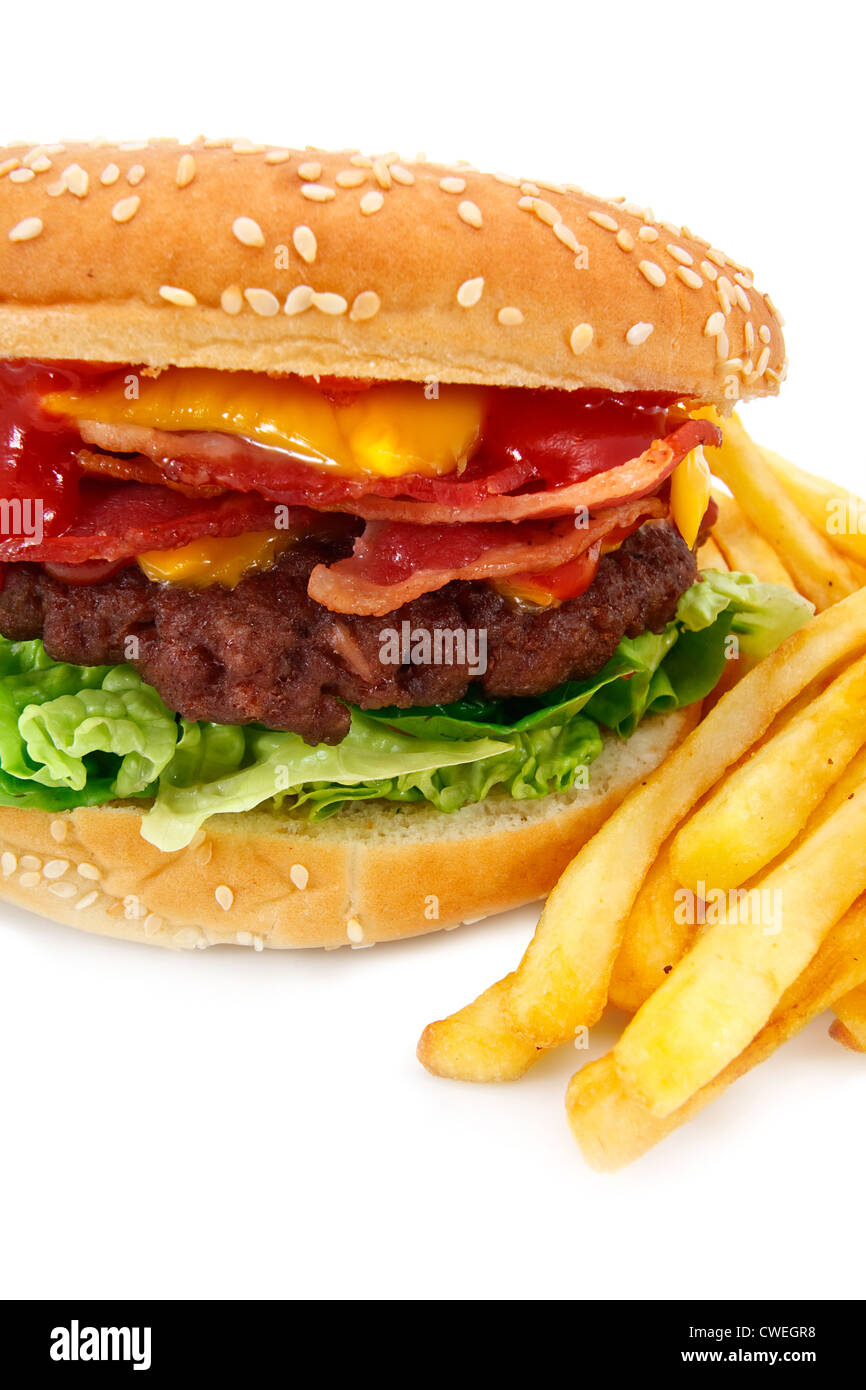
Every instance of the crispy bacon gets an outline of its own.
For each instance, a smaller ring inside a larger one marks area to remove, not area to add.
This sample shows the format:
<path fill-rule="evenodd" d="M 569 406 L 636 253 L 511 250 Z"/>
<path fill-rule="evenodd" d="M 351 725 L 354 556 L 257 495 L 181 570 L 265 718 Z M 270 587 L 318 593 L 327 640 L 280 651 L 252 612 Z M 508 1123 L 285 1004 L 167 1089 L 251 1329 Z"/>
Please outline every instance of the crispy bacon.
<path fill-rule="evenodd" d="M 315 566 L 307 589 L 311 597 L 334 612 L 382 616 L 425 593 L 435 591 L 453 580 L 495 579 L 518 573 L 551 570 L 582 554 L 612 531 L 631 528 L 642 521 L 666 515 L 667 506 L 659 497 L 651 497 L 610 509 L 579 527 L 573 517 L 546 521 L 531 520 L 514 525 L 503 523 L 416 526 L 408 523 L 371 522 L 356 542 L 353 555 L 330 566 Z"/>
<path fill-rule="evenodd" d="M 275 529 L 275 505 L 256 493 L 236 494 L 226 493 L 214 498 L 189 497 L 160 485 L 155 486 L 134 482 L 108 482 L 85 478 L 81 484 L 81 507 L 74 525 L 59 536 L 17 535 L 0 539 L 0 561 L 46 561 L 69 564 L 130 559 L 146 550 L 177 548 L 201 537 L 231 537 L 250 531 Z M 311 529 L 328 525 L 328 519 L 301 507 L 288 513 L 288 525 Z M 341 524 L 333 517 L 329 524 Z"/>

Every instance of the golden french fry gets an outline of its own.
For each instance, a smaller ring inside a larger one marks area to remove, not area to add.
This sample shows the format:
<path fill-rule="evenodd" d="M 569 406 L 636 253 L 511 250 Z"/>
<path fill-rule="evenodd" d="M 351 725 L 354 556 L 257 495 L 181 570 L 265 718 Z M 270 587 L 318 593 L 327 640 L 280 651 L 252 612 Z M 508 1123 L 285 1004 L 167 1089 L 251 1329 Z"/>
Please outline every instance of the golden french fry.
<path fill-rule="evenodd" d="M 721 421 L 711 407 L 696 413 L 717 422 L 723 430 L 722 446 L 712 451 L 711 464 L 713 471 L 730 489 L 745 514 L 785 563 L 793 578 L 797 589 L 822 611 L 859 587 L 859 579 L 844 556 L 834 549 L 825 533 L 817 529 L 800 511 L 736 415 Z"/>
<path fill-rule="evenodd" d="M 678 921 L 674 910 L 675 894 L 679 884 L 671 870 L 669 844 L 661 850 L 635 899 L 612 972 L 608 999 L 616 1007 L 633 1014 L 665 980 L 666 976 L 691 946 L 696 930 L 694 924 Z"/>
<path fill-rule="evenodd" d="M 834 1003 L 834 1010 L 837 1019 L 830 1027 L 830 1035 L 849 1049 L 860 1052 L 866 1052 L 866 986 L 861 985 L 848 992 Z"/>
<path fill-rule="evenodd" d="M 477 1082 L 511 1080 L 523 1074 L 537 1058 L 538 1048 L 511 1034 L 502 1034 L 501 1000 L 511 980 L 509 975 L 491 987 L 470 1004 L 448 1018 L 430 1024 L 425 1028 L 417 1047 L 418 1059 L 427 1070 L 436 1075 L 452 1079 Z"/>
<path fill-rule="evenodd" d="M 709 569 L 715 569 L 724 572 L 729 568 L 724 556 L 713 538 L 709 537 L 700 548 L 697 553 L 697 562 L 699 570 L 703 572 Z"/>
<path fill-rule="evenodd" d="M 612 1052 L 578 1071 L 571 1080 L 565 1101 L 569 1123 L 588 1163 L 598 1171 L 612 1172 L 632 1162 L 697 1113 L 738 1078 L 769 1057 L 772 1052 L 838 999 L 839 995 L 860 986 L 866 977 L 866 899 L 861 898 L 828 934 L 812 961 L 780 1000 L 771 1017 L 749 1046 L 712 1080 L 670 1116 L 659 1118 L 627 1091 L 617 1071 Z"/>
<path fill-rule="evenodd" d="M 862 658 L 840 675 L 831 685 L 760 746 L 745 763 L 732 772 L 678 831 L 671 848 L 671 872 L 677 882 L 700 894 L 699 884 L 727 891 L 757 874 L 791 843 L 866 739 L 866 658 Z"/>
<path fill-rule="evenodd" d="M 790 497 L 818 530 L 827 535 L 832 545 L 843 552 L 859 566 L 866 566 L 866 501 L 842 486 L 803 470 L 773 451 L 761 446 L 761 452 Z"/>
<path fill-rule="evenodd" d="M 513 977 L 498 990 L 488 991 L 484 1045 L 499 1048 L 504 1058 L 514 1061 L 513 1040 L 515 1036 L 536 1048 L 552 1047 L 574 1038 L 576 1027 L 596 1022 L 606 1003 L 610 975 L 631 906 L 661 845 L 699 798 L 762 736 L 778 713 L 820 675 L 866 646 L 866 589 L 828 610 L 789 638 L 719 701 L 707 717 L 643 785 L 635 789 L 573 860 L 550 895 L 534 937 Z M 509 1075 L 521 1075 L 538 1054 L 527 1047 Z M 438 1027 L 440 1040 L 451 1021 L 445 1019 Z M 465 1028 L 466 1010 L 455 1016 Z M 456 1063 L 449 1075 L 464 1075 Z"/>
<path fill-rule="evenodd" d="M 718 520 L 713 528 L 713 537 L 719 546 L 730 569 L 753 574 L 761 581 L 796 588 L 792 576 L 772 547 L 747 519 L 734 498 L 715 490 L 713 494 L 719 510 Z"/>
<path fill-rule="evenodd" d="M 736 890 L 733 920 L 721 920 L 704 935 L 632 1019 L 614 1049 L 615 1066 L 625 1086 L 657 1116 L 668 1116 L 711 1080 L 748 1045 L 769 1018 L 783 993 L 805 968 L 828 931 L 866 888 L 866 858 L 861 851 L 866 835 L 866 786 L 862 786 L 755 888 Z"/>

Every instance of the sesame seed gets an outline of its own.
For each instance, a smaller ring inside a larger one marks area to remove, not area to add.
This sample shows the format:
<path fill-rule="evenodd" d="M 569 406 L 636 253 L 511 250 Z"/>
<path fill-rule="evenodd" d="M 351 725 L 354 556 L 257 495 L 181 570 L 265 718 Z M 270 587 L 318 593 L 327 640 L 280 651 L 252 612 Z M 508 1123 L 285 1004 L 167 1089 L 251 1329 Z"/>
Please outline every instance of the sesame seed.
<path fill-rule="evenodd" d="M 129 170 L 127 174 L 127 182 L 132 186 L 136 186 L 144 179 L 146 172 L 144 166 L 140 164 L 135 164 Z"/>
<path fill-rule="evenodd" d="M 279 301 L 273 293 L 265 288 L 253 287 L 244 290 L 244 299 L 258 316 L 268 317 L 276 315 L 279 311 L 280 307 Z"/>
<path fill-rule="evenodd" d="M 25 854 L 20 858 L 19 867 L 23 870 L 40 870 L 42 866 L 41 861 L 37 856 L 30 854 Z"/>
<path fill-rule="evenodd" d="M 706 336 L 715 336 L 719 334 L 724 330 L 725 322 L 725 315 L 720 311 L 714 311 L 706 320 L 703 331 Z"/>
<path fill-rule="evenodd" d="M 262 937 L 258 935 L 253 935 L 253 947 L 255 951 L 260 952 L 264 950 L 264 942 Z"/>
<path fill-rule="evenodd" d="M 633 250 L 635 246 L 635 241 L 630 232 L 625 229 L 620 229 L 616 235 L 616 241 L 619 247 L 624 251 L 629 252 Z"/>
<path fill-rule="evenodd" d="M 148 141 L 131 141 L 119 144 L 118 149 L 125 152 L 137 152 L 148 148 Z"/>
<path fill-rule="evenodd" d="M 576 326 L 572 331 L 570 338 L 570 344 L 571 350 L 575 355 L 579 355 L 585 351 L 590 345 L 593 339 L 593 329 L 590 324 L 584 322 Z"/>
<path fill-rule="evenodd" d="M 497 318 L 499 323 L 504 326 L 518 326 L 524 322 L 524 315 L 517 307 L 511 306 L 505 306 L 498 311 Z"/>
<path fill-rule="evenodd" d="M 715 336 L 715 347 L 717 359 L 723 361 L 728 358 L 730 349 L 728 334 L 723 330 Z"/>
<path fill-rule="evenodd" d="M 47 156 L 43 154 L 34 159 L 30 162 L 29 166 L 36 174 L 47 172 L 52 166 L 52 162 Z"/>
<path fill-rule="evenodd" d="M 498 183 L 511 187 L 519 187 L 520 183 L 519 179 L 511 175 L 500 172 L 494 172 L 492 176 Z"/>
<path fill-rule="evenodd" d="M 520 185 L 521 192 L 527 195 L 536 196 L 540 196 L 541 190 L 534 182 L 522 181 Z"/>
<path fill-rule="evenodd" d="M 364 321 L 374 317 L 379 310 L 381 303 L 379 296 L 373 291 L 363 291 L 357 295 L 351 307 L 349 315 L 350 319 L 357 322 Z"/>
<path fill-rule="evenodd" d="M 287 162 L 290 158 L 290 150 L 282 148 L 275 148 L 267 151 L 264 157 L 264 162 L 269 165 L 277 165 Z"/>
<path fill-rule="evenodd" d="M 289 877 L 294 886 L 301 891 L 305 890 L 309 881 L 309 872 L 304 865 L 297 863 L 291 866 L 289 872 Z"/>
<path fill-rule="evenodd" d="M 313 292 L 312 306 L 328 315 L 337 316 L 345 313 L 348 307 L 346 299 L 339 294 L 330 292 L 319 293 Z"/>
<path fill-rule="evenodd" d="M 322 202 L 331 200 L 335 197 L 335 193 L 334 189 L 315 183 L 304 183 L 300 189 L 301 195 L 311 201 L 315 201 Z"/>
<path fill-rule="evenodd" d="M 769 326 L 763 323 L 758 330 L 758 336 L 762 344 L 769 344 L 771 341 L 771 332 Z"/>
<path fill-rule="evenodd" d="M 730 297 L 719 281 L 716 287 L 716 296 L 720 304 L 722 310 L 726 316 L 731 313 L 732 305 Z"/>
<path fill-rule="evenodd" d="M 614 232 L 618 230 L 618 224 L 615 219 L 608 214 L 597 210 L 592 210 L 587 214 L 589 219 L 602 228 Z"/>
<path fill-rule="evenodd" d="M 43 871 L 46 878 L 52 880 L 62 877 L 69 867 L 69 861 L 64 859 L 55 859 L 47 861 Z"/>
<path fill-rule="evenodd" d="M 49 884 L 49 892 L 59 898 L 63 898 L 68 899 L 76 896 L 78 891 L 74 884 L 70 882 L 55 882 Z"/>
<path fill-rule="evenodd" d="M 21 874 L 19 878 L 19 882 L 22 887 L 29 888 L 37 886 L 41 880 L 40 873 L 31 871 Z"/>
<path fill-rule="evenodd" d="M 66 185 L 62 178 L 46 185 L 45 190 L 46 194 L 51 197 L 56 197 L 60 196 L 66 192 Z"/>
<path fill-rule="evenodd" d="M 195 296 L 190 292 L 182 288 L 168 285 L 163 285 L 159 287 L 158 292 L 161 297 L 172 304 L 179 307 L 192 307 L 196 305 L 197 301 Z"/>
<path fill-rule="evenodd" d="M 179 188 L 183 188 L 189 185 L 195 177 L 196 173 L 196 166 L 194 156 L 190 153 L 185 153 L 179 158 L 176 174 L 176 183 Z"/>
<path fill-rule="evenodd" d="M 565 223 L 560 221 L 553 228 L 554 235 L 572 252 L 575 253 L 579 250 L 579 243 L 575 234 Z"/>
<path fill-rule="evenodd" d="M 751 313 L 751 301 L 743 288 L 737 283 L 733 288 L 735 298 L 740 308 L 746 313 Z"/>
<path fill-rule="evenodd" d="M 120 169 L 115 163 L 108 163 L 100 175 L 100 183 L 104 186 L 109 186 L 115 183 L 120 175 Z"/>
<path fill-rule="evenodd" d="M 350 188 L 357 187 L 364 183 L 367 177 L 366 171 L 359 169 L 346 169 L 338 172 L 335 178 L 336 184 L 342 188 Z"/>
<path fill-rule="evenodd" d="M 243 305 L 243 293 L 241 288 L 238 284 L 234 283 L 224 289 L 220 298 L 220 303 L 223 310 L 232 315 L 236 315 L 241 312 Z"/>
<path fill-rule="evenodd" d="M 532 200 L 532 210 L 537 217 L 548 226 L 555 227 L 561 220 L 561 215 L 558 209 L 548 201 L 540 198 L 536 198 Z"/>
<path fill-rule="evenodd" d="M 155 913 L 149 913 L 145 918 L 143 925 L 144 931 L 146 936 L 156 935 L 162 927 L 163 923 L 163 919 Z"/>
<path fill-rule="evenodd" d="M 0 178 L 4 177 L 13 170 L 19 167 L 20 161 L 15 157 L 7 159 L 0 164 Z"/>
<path fill-rule="evenodd" d="M 347 923 L 346 931 L 348 939 L 355 943 L 359 943 L 363 941 L 364 935 L 361 925 L 355 918 L 351 918 Z"/>
<path fill-rule="evenodd" d="M 22 220 L 11 229 L 8 234 L 8 239 L 13 242 L 29 241 L 40 235 L 43 229 L 43 221 L 37 217 L 29 217 Z"/>
<path fill-rule="evenodd" d="M 404 186 L 412 186 L 415 182 L 414 174 L 404 166 L 398 163 L 394 163 L 390 165 L 390 172 L 394 182 Z"/>
<path fill-rule="evenodd" d="M 125 223 L 131 220 L 141 205 L 141 200 L 139 196 L 134 194 L 120 200 L 112 207 L 111 216 L 118 223 Z"/>
<path fill-rule="evenodd" d="M 755 341 L 755 334 L 753 325 L 750 321 L 745 323 L 744 336 L 745 345 L 748 352 L 753 349 Z"/>
<path fill-rule="evenodd" d="M 63 171 L 62 177 L 69 192 L 79 199 L 87 195 L 89 188 L 89 175 L 79 164 L 72 164 Z"/>
<path fill-rule="evenodd" d="M 314 292 L 310 286 L 300 285 L 291 290 L 287 296 L 284 307 L 284 313 L 290 316 L 304 312 L 312 306 Z"/>
<path fill-rule="evenodd" d="M 631 346 L 638 346 L 643 344 L 647 340 L 654 330 L 654 325 L 650 323 L 641 321 L 634 324 L 628 329 L 625 336 L 627 343 Z"/>
<path fill-rule="evenodd" d="M 298 174 L 301 179 L 306 182 L 315 182 L 321 177 L 322 171 L 322 165 L 318 162 L 306 162 L 298 166 Z"/>
<path fill-rule="evenodd" d="M 372 168 L 373 162 L 370 158 L 359 153 L 350 156 L 349 163 L 356 167 L 368 170 Z"/>
<path fill-rule="evenodd" d="M 15 183 L 26 183 L 36 178 L 33 170 L 25 168 L 15 168 L 9 174 L 9 181 Z"/>
<path fill-rule="evenodd" d="M 448 176 L 440 179 L 439 184 L 440 189 L 445 192 L 451 194 L 459 194 L 465 191 L 466 187 L 466 180 L 456 176 Z"/>
<path fill-rule="evenodd" d="M 567 191 L 566 187 L 561 184 L 542 180 L 538 180 L 540 187 L 546 191 L 552 192 L 563 196 Z"/>
<path fill-rule="evenodd" d="M 391 176 L 387 162 L 383 159 L 378 159 L 373 161 L 372 170 L 375 177 L 381 188 L 387 190 L 391 188 L 392 184 Z"/>
<path fill-rule="evenodd" d="M 656 228 L 645 225 L 638 230 L 638 238 L 647 242 L 654 242 L 658 240 L 659 234 Z"/>
<path fill-rule="evenodd" d="M 267 147 L 261 144 L 257 144 L 246 138 L 240 138 L 233 141 L 231 147 L 233 152 L 241 154 L 255 154 L 264 153 Z"/>
<path fill-rule="evenodd" d="M 217 138 L 210 137 L 203 140 L 204 149 L 218 149 L 231 148 L 232 141 L 223 137 Z"/>
<path fill-rule="evenodd" d="M 702 260 L 700 268 L 705 277 L 713 281 L 715 281 L 718 275 L 718 271 L 714 264 L 707 260 Z"/>
<path fill-rule="evenodd" d="M 50 822 L 49 830 L 52 837 L 57 843 L 62 843 L 66 839 L 68 831 L 66 823 L 58 818 Z"/>
<path fill-rule="evenodd" d="M 85 894 L 75 905 L 74 910 L 79 911 L 85 910 L 94 904 L 97 900 L 99 896 L 98 891 L 94 890 Z"/>
<path fill-rule="evenodd" d="M 534 198 L 529 196 L 522 196 L 518 201 L 518 209 L 526 211 L 532 211 L 534 204 Z"/>
<path fill-rule="evenodd" d="M 83 862 L 77 866 L 77 871 L 82 878 L 98 881 L 101 877 L 101 872 L 98 867 L 88 862 Z"/>
<path fill-rule="evenodd" d="M 465 308 L 471 307 L 478 303 L 482 295 L 484 286 L 484 278 L 480 276 L 468 279 L 459 286 L 456 297 L 459 304 Z"/>
<path fill-rule="evenodd" d="M 648 260 L 641 260 L 639 264 L 638 268 L 650 284 L 656 287 L 662 287 L 666 282 L 666 274 L 658 264 Z"/>
<path fill-rule="evenodd" d="M 770 347 L 764 347 L 759 356 L 755 365 L 755 372 L 758 376 L 763 375 L 769 363 L 770 351 Z"/>
<path fill-rule="evenodd" d="M 214 894 L 216 901 L 223 911 L 227 911 L 232 907 L 234 900 L 234 895 L 230 887 L 224 884 L 220 884 L 215 890 Z"/>
<path fill-rule="evenodd" d="M 242 244 L 249 247 L 263 247 L 265 242 L 264 235 L 260 226 L 255 220 L 245 216 L 241 216 L 235 219 L 232 225 L 232 232 L 236 239 Z"/>
<path fill-rule="evenodd" d="M 703 286 L 703 281 L 700 275 L 692 269 L 686 266 L 679 266 L 676 273 L 678 277 L 684 284 L 693 289 L 699 289 Z"/>
<path fill-rule="evenodd" d="M 673 236 L 680 236 L 684 230 L 681 226 L 667 222 L 662 222 L 661 226 Z"/>
<path fill-rule="evenodd" d="M 15 855 L 8 851 L 4 851 L 0 857 L 0 869 L 4 878 L 8 877 L 14 872 L 17 867 L 17 860 Z"/>
<path fill-rule="evenodd" d="M 753 280 L 750 273 L 736 272 L 733 279 L 744 289 L 747 290 L 753 288 Z"/>
<path fill-rule="evenodd" d="M 361 197 L 359 204 L 361 213 L 366 216 L 372 215 L 381 209 L 384 203 L 384 197 L 381 191 L 377 190 L 370 190 Z"/>
<path fill-rule="evenodd" d="M 715 248 L 711 247 L 706 250 L 706 258 L 717 266 L 723 268 L 728 264 L 726 257 L 719 251 Z"/>
<path fill-rule="evenodd" d="M 771 314 L 775 317 L 780 327 L 785 327 L 785 320 L 769 295 L 765 294 L 763 297 L 766 305 Z"/>
<path fill-rule="evenodd" d="M 733 357 L 728 359 L 721 364 L 723 371 L 738 371 L 742 369 L 743 365 L 743 359 L 740 357 Z"/>
<path fill-rule="evenodd" d="M 475 203 L 469 200 L 464 200 L 458 206 L 458 216 L 468 225 L 477 229 L 481 228 L 483 219 L 481 211 Z"/>
<path fill-rule="evenodd" d="M 293 231 L 293 243 L 297 252 L 305 262 L 309 264 L 314 262 L 317 254 L 317 240 L 311 228 L 305 225 L 299 225 Z"/>
<path fill-rule="evenodd" d="M 667 251 L 679 264 L 689 266 L 693 265 L 693 258 L 690 253 L 675 244 L 670 243 L 665 246 Z"/>
<path fill-rule="evenodd" d="M 621 210 L 632 216 L 638 217 L 642 217 L 645 210 L 642 206 L 627 200 L 623 200 L 621 204 Z"/>

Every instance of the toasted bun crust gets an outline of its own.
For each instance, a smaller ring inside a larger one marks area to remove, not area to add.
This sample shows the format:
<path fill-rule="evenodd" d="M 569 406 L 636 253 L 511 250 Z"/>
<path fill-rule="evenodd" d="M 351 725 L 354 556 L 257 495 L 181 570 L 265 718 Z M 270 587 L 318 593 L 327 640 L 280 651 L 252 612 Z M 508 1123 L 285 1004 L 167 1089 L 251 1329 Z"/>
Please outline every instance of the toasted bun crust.
<path fill-rule="evenodd" d="M 164 855 L 141 838 L 139 811 L 126 807 L 81 808 L 62 815 L 23 809 L 0 809 L 0 898 L 52 919 L 100 934 L 182 949 L 221 944 L 279 947 L 366 945 L 454 926 L 544 897 L 581 844 L 592 835 L 634 784 L 656 767 L 697 722 L 697 706 L 645 722 L 627 743 L 611 737 L 591 769 L 590 786 L 536 802 L 490 801 L 448 816 L 426 806 L 398 809 L 358 804 L 319 825 L 290 822 L 262 813 L 215 817 L 188 849 Z"/>
<path fill-rule="evenodd" d="M 186 147 L 167 142 L 5 148 L 0 155 L 0 356 L 58 358 L 350 376 L 614 390 L 666 390 L 717 405 L 776 392 L 785 368 L 781 321 L 746 269 L 682 228 L 657 223 L 649 210 L 588 195 L 571 185 L 538 184 L 475 170 L 342 152 L 272 150 L 245 142 L 198 142 Z"/>

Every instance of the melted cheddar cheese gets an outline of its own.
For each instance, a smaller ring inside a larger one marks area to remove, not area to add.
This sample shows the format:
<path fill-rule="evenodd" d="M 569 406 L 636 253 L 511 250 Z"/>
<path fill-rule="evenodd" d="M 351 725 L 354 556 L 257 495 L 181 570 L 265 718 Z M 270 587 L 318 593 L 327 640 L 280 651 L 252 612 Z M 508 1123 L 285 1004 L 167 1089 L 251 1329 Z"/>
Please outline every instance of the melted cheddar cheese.
<path fill-rule="evenodd" d="M 249 532 L 233 538 L 205 538 L 174 549 L 144 552 L 137 557 L 138 563 L 148 578 L 156 582 L 167 582 L 191 588 L 198 588 L 216 584 L 232 588 L 248 573 L 271 568 L 280 554 L 291 542 L 291 534 L 286 531 L 276 532 Z"/>
<path fill-rule="evenodd" d="M 698 536 L 701 524 L 711 496 L 711 476 L 709 467 L 704 456 L 702 447 L 699 446 L 682 460 L 672 474 L 670 501 L 671 516 L 681 535 L 689 547 L 693 547 Z"/>
<path fill-rule="evenodd" d="M 322 391 L 296 377 L 274 378 L 261 373 L 171 368 L 152 379 L 132 372 L 112 376 L 93 388 L 47 395 L 41 404 L 48 413 L 110 425 L 144 426 L 162 431 L 214 431 L 242 437 L 271 448 L 287 451 L 304 463 L 348 476 L 399 476 L 410 473 L 436 477 L 458 470 L 470 457 L 480 440 L 484 409 L 484 391 L 473 387 L 438 385 L 435 396 L 418 383 L 387 383 L 350 393 L 335 401 Z"/>

